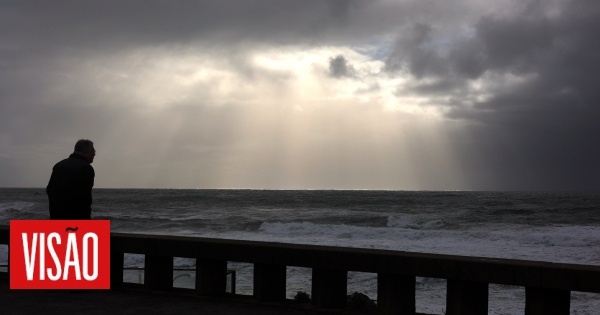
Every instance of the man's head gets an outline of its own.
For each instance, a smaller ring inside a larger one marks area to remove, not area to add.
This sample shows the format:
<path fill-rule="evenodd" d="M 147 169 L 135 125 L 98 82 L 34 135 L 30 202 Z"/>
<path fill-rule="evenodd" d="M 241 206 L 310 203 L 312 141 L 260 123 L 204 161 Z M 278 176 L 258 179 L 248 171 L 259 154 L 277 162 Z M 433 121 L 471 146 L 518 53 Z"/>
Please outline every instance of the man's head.
<path fill-rule="evenodd" d="M 74 149 L 75 153 L 76 153 L 82 156 L 90 163 L 92 163 L 96 152 L 92 141 L 85 139 L 80 139 L 82 140 L 78 140 L 76 144 Z"/>

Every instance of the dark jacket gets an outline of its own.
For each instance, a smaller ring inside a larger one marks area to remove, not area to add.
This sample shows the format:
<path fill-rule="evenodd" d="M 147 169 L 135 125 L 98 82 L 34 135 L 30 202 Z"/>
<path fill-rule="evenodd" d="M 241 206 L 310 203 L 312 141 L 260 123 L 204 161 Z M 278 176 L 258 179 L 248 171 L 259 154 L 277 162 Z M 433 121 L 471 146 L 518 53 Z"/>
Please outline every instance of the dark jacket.
<path fill-rule="evenodd" d="M 77 154 L 72 154 L 67 158 L 57 163 L 53 168 L 52 174 L 46 190 L 49 200 L 50 219 L 91 219 L 92 189 L 94 182 L 95 173 L 93 167 L 81 156 Z"/>

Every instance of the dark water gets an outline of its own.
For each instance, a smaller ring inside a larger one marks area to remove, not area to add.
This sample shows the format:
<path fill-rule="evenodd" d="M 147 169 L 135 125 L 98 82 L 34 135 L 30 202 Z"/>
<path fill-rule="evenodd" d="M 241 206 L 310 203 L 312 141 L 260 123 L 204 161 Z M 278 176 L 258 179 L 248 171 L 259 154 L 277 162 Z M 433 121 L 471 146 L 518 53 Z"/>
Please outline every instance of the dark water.
<path fill-rule="evenodd" d="M 199 190 L 126 189 L 94 189 L 93 217 L 110 219 L 112 231 L 210 237 L 386 249 L 409 251 L 509 258 L 600 265 L 600 193 L 514 192 L 340 191 Z M 46 197 L 43 189 L 5 189 L 0 189 L 0 224 L 8 224 L 11 219 L 48 219 Z M 516 288 L 492 288 L 490 314 L 522 314 L 523 290 Z M 430 279 L 419 279 L 420 292 L 425 292 L 426 296 L 418 297 L 418 310 L 441 314 L 444 303 L 444 284 Z M 600 314 L 599 295 L 579 294 L 573 296 L 573 303 L 578 306 L 571 314 Z M 355 288 L 373 296 L 376 289 L 376 282 L 372 275 L 350 274 L 349 290 Z M 311 290 L 306 280 L 306 271 L 288 268 L 289 290 Z M 251 270 L 248 266 L 238 265 L 239 289 L 251 292 L 251 285 L 244 285 L 243 280 L 251 284 Z M 140 265 L 142 261 L 134 257 L 127 260 L 130 265 Z M 0 252 L 0 263 L 7 258 Z M 191 264 L 181 260 L 179 264 Z"/>
<path fill-rule="evenodd" d="M 94 194 L 93 214 L 95 218 L 110 219 L 113 231 L 204 236 L 364 247 L 495 256 L 567 262 L 600 264 L 600 193 L 512 192 L 332 191 L 214 190 L 114 189 L 95 189 Z M 47 200 L 43 189 L 5 189 L 0 189 L 0 224 L 7 224 L 10 219 L 47 218 Z M 573 254 L 583 249 L 586 254 Z M 562 248 L 546 250 L 549 246 Z M 530 254 L 533 247 L 536 255 Z"/>

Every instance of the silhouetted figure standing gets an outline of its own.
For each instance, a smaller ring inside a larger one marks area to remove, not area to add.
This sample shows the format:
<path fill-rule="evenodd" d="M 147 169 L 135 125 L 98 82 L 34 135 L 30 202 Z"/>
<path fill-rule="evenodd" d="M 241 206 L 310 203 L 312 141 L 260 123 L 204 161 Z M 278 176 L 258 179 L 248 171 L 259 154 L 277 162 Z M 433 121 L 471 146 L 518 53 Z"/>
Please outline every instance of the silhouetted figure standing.
<path fill-rule="evenodd" d="M 74 151 L 69 157 L 57 163 L 53 168 L 52 174 L 46 190 L 49 200 L 49 210 L 51 219 L 60 219 L 64 220 L 75 219 L 91 219 L 92 189 L 94 182 L 95 173 L 93 167 L 90 165 L 93 161 L 96 152 L 92 141 L 84 139 L 77 141 Z"/>

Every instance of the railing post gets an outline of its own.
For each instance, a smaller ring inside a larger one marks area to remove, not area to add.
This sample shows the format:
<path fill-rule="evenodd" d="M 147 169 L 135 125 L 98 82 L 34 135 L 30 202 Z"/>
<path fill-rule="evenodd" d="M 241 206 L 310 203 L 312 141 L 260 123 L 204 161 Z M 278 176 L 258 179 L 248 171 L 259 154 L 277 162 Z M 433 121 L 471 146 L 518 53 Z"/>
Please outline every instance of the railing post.
<path fill-rule="evenodd" d="M 200 295 L 222 295 L 226 293 L 227 271 L 227 261 L 223 260 L 210 260 L 197 258 L 196 263 L 196 274 L 195 291 Z"/>
<path fill-rule="evenodd" d="M 320 308 L 344 308 L 346 304 L 347 294 L 347 270 L 333 270 L 313 268 L 312 273 L 312 302 L 315 307 Z"/>
<path fill-rule="evenodd" d="M 9 279 L 10 271 L 10 250 L 9 248 L 7 253 L 8 255 L 7 260 L 7 264 L 6 268 L 7 268 L 6 272 L 0 272 L 0 279 Z M 0 244 L 2 244 L 1 242 Z"/>
<path fill-rule="evenodd" d="M 561 290 L 541 288 L 531 287 L 526 287 L 526 298 L 525 315 L 568 315 L 570 312 L 570 291 L 566 290 Z"/>
<path fill-rule="evenodd" d="M 416 310 L 415 301 L 415 294 L 416 276 L 411 276 L 379 273 L 377 283 L 377 305 L 379 314 L 414 315 Z"/>
<path fill-rule="evenodd" d="M 254 295 L 257 300 L 261 302 L 283 302 L 286 298 L 286 265 L 275 265 L 255 263 L 254 266 Z"/>
<path fill-rule="evenodd" d="M 6 273 L 4 278 L 0 272 L 0 278 L 9 279 L 10 279 L 10 246 L 11 245 L 7 244 L 7 268 Z M 9 241 L 8 242 L 9 244 Z"/>
<path fill-rule="evenodd" d="M 10 230 L 9 225 L 4 226 L 0 225 L 0 244 L 2 245 L 6 245 L 7 251 L 7 268 L 6 273 L 2 272 L 0 272 L 0 279 L 9 279 L 10 277 Z"/>
<path fill-rule="evenodd" d="M 446 315 L 487 315 L 488 311 L 488 283 L 465 281 L 452 279 L 448 279 L 447 288 Z"/>
<path fill-rule="evenodd" d="M 154 290 L 168 290 L 173 288 L 173 258 L 174 257 L 150 254 L 145 254 L 145 260 L 144 283 L 147 289 Z"/>
<path fill-rule="evenodd" d="M 117 288 L 123 284 L 124 266 L 124 252 L 112 251 L 110 254 L 110 284 L 111 288 Z"/>

